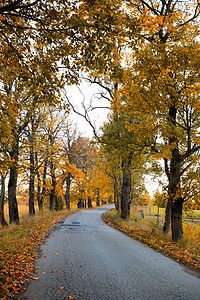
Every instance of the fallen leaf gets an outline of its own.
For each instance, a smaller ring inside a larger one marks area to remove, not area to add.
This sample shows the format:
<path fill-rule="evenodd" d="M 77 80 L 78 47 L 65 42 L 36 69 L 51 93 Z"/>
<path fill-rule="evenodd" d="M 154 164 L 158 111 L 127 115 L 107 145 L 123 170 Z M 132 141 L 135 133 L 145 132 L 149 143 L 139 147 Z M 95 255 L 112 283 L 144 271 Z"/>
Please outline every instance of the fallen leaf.
<path fill-rule="evenodd" d="M 65 287 L 60 287 L 59 289 L 63 290 L 64 288 Z"/>
<path fill-rule="evenodd" d="M 177 284 L 180 285 L 185 285 L 183 284 Z"/>
<path fill-rule="evenodd" d="M 44 272 L 42 272 L 42 274 L 47 274 Z"/>
<path fill-rule="evenodd" d="M 34 280 L 39 280 L 39 278 L 34 277 L 30 277 Z"/>
<path fill-rule="evenodd" d="M 82 265 L 81 265 L 77 267 L 82 267 Z"/>
<path fill-rule="evenodd" d="M 69 295 L 69 299 L 74 300 L 75 298 L 76 297 L 70 296 Z"/>

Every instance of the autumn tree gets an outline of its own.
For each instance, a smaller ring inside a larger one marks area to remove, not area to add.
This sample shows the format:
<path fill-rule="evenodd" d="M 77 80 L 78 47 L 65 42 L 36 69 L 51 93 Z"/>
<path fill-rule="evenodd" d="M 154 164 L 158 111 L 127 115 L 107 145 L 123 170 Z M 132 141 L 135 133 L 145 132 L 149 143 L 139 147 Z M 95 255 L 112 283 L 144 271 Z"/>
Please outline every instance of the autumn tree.
<path fill-rule="evenodd" d="M 1 179 L 0 184 L 1 188 L 0 193 L 0 223 L 3 227 L 8 225 L 5 219 L 4 212 L 5 196 L 5 183 L 6 175 L 7 175 L 5 171 L 6 170 L 1 170 Z"/>
<path fill-rule="evenodd" d="M 82 173 L 83 174 L 79 173 L 79 176 L 74 177 L 73 188 L 73 194 L 76 195 L 77 201 L 78 199 L 80 203 L 84 203 L 84 205 L 89 202 L 89 206 L 91 206 L 91 201 L 92 189 L 90 183 L 92 170 L 94 170 L 95 166 L 95 148 L 90 142 L 89 138 L 83 137 L 79 135 L 75 142 L 73 144 L 73 149 L 75 156 L 74 155 L 75 161 L 75 167 L 81 171 Z"/>
<path fill-rule="evenodd" d="M 15 86 L 15 91 L 11 90 L 4 96 L 4 107 L 3 112 L 7 115 L 7 119 L 9 127 L 11 139 L 8 144 L 7 148 L 7 152 L 9 156 L 10 162 L 10 166 L 8 187 L 8 191 L 9 211 L 10 223 L 14 222 L 19 223 L 19 217 L 16 196 L 17 182 L 19 163 L 19 157 L 20 139 L 23 133 L 29 122 L 30 113 L 33 108 L 35 104 L 35 98 L 30 96 L 25 93 L 20 93 L 22 94 L 17 95 Z M 26 102 L 27 98 L 30 103 Z M 10 108 L 12 113 L 10 116 Z"/>
<path fill-rule="evenodd" d="M 121 198 L 121 217 L 124 218 L 129 217 L 130 213 L 131 193 L 131 184 L 132 182 L 131 177 L 131 173 L 139 171 L 144 163 L 143 156 L 144 154 L 145 144 L 140 143 L 137 141 L 137 137 L 133 132 L 129 131 L 129 127 L 132 122 L 137 122 L 131 114 L 127 114 L 119 113 L 118 114 L 114 113 L 109 122 L 104 125 L 104 132 L 102 136 L 101 141 L 103 143 L 107 153 L 111 153 L 113 162 L 117 159 L 120 164 L 121 169 L 122 173 Z M 117 164 L 116 168 L 120 168 Z"/>
<path fill-rule="evenodd" d="M 162 192 L 156 191 L 154 195 L 154 201 L 157 206 L 163 208 L 165 208 L 167 201 L 167 194 L 164 192 Z"/>
<path fill-rule="evenodd" d="M 80 134 L 77 129 L 77 127 L 73 122 L 73 121 L 66 120 L 64 124 L 62 132 L 63 134 L 62 141 L 63 163 L 63 181 L 64 179 L 66 185 L 65 192 L 65 197 L 66 209 L 70 209 L 70 203 L 71 201 L 70 197 L 71 191 L 71 184 L 74 178 L 77 177 L 82 176 L 82 170 L 81 172 L 80 167 L 79 160 L 80 162 L 78 147 L 78 142 L 80 138 Z"/>
<path fill-rule="evenodd" d="M 106 147 L 102 144 L 100 149 L 99 158 L 98 163 L 97 161 L 98 166 L 102 172 L 103 172 L 108 176 L 112 183 L 113 189 L 114 198 L 113 198 L 116 210 L 119 212 L 120 211 L 121 197 L 122 178 L 121 159 L 119 155 L 117 155 L 117 149 L 112 148 L 111 150 L 107 151 L 107 147 Z"/>
<path fill-rule="evenodd" d="M 102 199 L 108 199 L 109 197 L 113 198 L 113 179 L 110 175 L 108 170 L 106 167 L 105 163 L 105 159 L 103 158 L 102 151 L 95 147 L 94 151 L 95 155 L 94 154 L 92 168 L 91 167 L 88 171 L 86 186 L 87 194 L 91 201 L 95 201 L 97 206 L 99 206 L 101 202 Z M 88 204 L 89 206 L 89 202 L 88 200 Z"/>
<path fill-rule="evenodd" d="M 140 38 L 139 42 L 132 49 L 130 56 L 127 61 L 127 73 L 124 79 L 124 88 L 122 88 L 121 107 L 127 113 L 134 113 L 135 117 L 143 121 L 138 124 L 132 124 L 132 130 L 136 132 L 138 136 L 145 135 L 149 138 L 152 151 L 158 159 L 163 158 L 165 166 L 165 171 L 168 181 L 168 201 L 166 211 L 166 218 L 163 231 L 168 232 L 171 218 L 172 232 L 172 239 L 177 242 L 182 236 L 182 209 L 186 193 L 183 189 L 183 178 L 188 174 L 191 167 L 198 164 L 198 152 L 200 148 L 198 135 L 199 125 L 199 57 L 199 42 L 198 38 L 199 34 L 198 26 L 199 14 L 199 2 L 159 1 L 155 3 L 150 1 L 138 1 L 132 2 L 127 1 L 127 5 L 134 17 L 134 19 L 136 15 L 141 25 Z"/>
<path fill-rule="evenodd" d="M 60 164 L 62 156 L 62 153 L 60 139 L 60 135 L 66 115 L 65 116 L 65 111 L 62 117 L 60 114 L 60 110 L 56 107 L 56 108 L 49 107 L 48 110 L 48 118 L 47 122 L 45 126 L 45 129 L 47 133 L 48 151 L 48 157 L 49 173 L 51 180 L 50 194 L 49 205 L 50 210 L 55 210 L 53 209 L 59 210 L 61 207 L 61 198 L 59 197 L 58 190 L 58 182 L 60 171 Z"/>

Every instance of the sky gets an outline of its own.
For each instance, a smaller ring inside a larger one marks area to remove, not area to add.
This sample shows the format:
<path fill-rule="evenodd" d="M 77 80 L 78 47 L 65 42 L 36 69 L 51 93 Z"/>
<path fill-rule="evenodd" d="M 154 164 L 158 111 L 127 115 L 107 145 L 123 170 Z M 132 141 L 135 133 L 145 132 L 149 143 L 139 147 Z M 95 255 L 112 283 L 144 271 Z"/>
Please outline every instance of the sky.
<path fill-rule="evenodd" d="M 109 119 L 107 117 L 110 111 L 109 107 L 110 107 L 109 101 L 104 99 L 100 98 L 99 93 L 103 90 L 96 84 L 91 84 L 85 81 L 78 87 L 74 85 L 66 87 L 67 95 L 70 101 L 74 106 L 77 111 L 84 114 L 84 109 L 81 103 L 83 103 L 89 112 L 89 116 L 93 125 L 94 125 L 98 133 L 100 132 L 100 129 L 104 122 L 105 122 Z M 89 124 L 84 118 L 77 114 L 72 111 L 70 114 L 70 118 L 77 124 L 82 135 L 88 137 L 92 139 L 94 135 L 92 127 Z M 95 107 L 99 107 L 96 110 Z"/>

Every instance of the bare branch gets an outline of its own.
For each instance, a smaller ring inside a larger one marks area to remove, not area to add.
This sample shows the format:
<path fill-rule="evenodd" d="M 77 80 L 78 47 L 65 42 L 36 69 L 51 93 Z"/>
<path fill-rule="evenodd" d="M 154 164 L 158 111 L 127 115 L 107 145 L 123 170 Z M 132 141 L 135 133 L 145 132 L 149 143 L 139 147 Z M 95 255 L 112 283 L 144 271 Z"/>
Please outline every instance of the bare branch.
<path fill-rule="evenodd" d="M 93 131 L 93 133 L 96 139 L 98 140 L 100 139 L 97 133 L 96 127 L 95 126 L 92 122 L 88 113 L 88 111 L 84 103 L 84 101 L 83 99 L 82 106 L 84 110 L 84 113 L 82 113 L 76 109 L 72 103 L 69 99 L 67 95 L 67 90 L 66 92 L 65 87 L 62 92 L 63 92 L 68 103 L 72 109 L 72 111 L 86 120 L 91 127 Z M 85 97 L 82 92 L 81 92 L 84 98 L 85 100 Z"/>
<path fill-rule="evenodd" d="M 35 0 L 34 2 L 23 5 L 20 6 L 20 4 L 24 1 L 22 0 L 17 0 L 17 1 L 8 5 L 6 5 L 2 7 L 0 7 L 0 14 L 4 14 L 2 13 L 10 11 L 15 11 L 19 9 L 29 8 L 35 5 L 39 2 L 41 2 L 41 0 Z"/>

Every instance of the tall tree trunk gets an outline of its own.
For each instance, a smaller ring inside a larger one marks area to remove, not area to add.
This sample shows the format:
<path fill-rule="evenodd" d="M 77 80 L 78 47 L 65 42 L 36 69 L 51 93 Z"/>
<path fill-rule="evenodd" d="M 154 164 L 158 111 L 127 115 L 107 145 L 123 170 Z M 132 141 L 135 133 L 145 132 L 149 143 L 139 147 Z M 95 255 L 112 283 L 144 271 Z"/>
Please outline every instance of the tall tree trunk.
<path fill-rule="evenodd" d="M 65 195 L 66 209 L 70 210 L 70 194 L 71 178 L 71 173 L 69 172 L 66 179 L 66 190 Z"/>
<path fill-rule="evenodd" d="M 12 150 L 10 152 L 10 157 L 12 161 L 12 163 L 10 167 L 10 175 L 8 185 L 8 193 L 9 213 L 9 219 L 10 223 L 14 223 L 13 222 L 17 224 L 19 223 L 19 219 L 18 206 L 16 195 L 17 186 L 18 170 L 17 171 L 18 166 L 19 146 L 19 136 L 14 134 L 13 136 L 14 138 L 12 146 Z"/>
<path fill-rule="evenodd" d="M 52 188 L 51 186 L 50 199 L 50 210 L 53 211 L 54 209 L 55 200 L 56 196 L 56 182 L 55 171 L 55 167 L 52 161 L 50 163 L 51 176 L 51 180 L 52 180 L 51 184 Z"/>
<path fill-rule="evenodd" d="M 182 219 L 182 212 L 183 200 L 180 196 L 180 198 L 176 199 L 177 200 L 172 203 L 172 210 L 171 208 L 172 213 L 171 215 L 172 233 L 172 240 L 176 242 L 182 238 L 183 236 Z"/>
<path fill-rule="evenodd" d="M 100 206 L 100 197 L 99 188 L 97 188 L 97 192 L 96 205 L 99 206 Z"/>
<path fill-rule="evenodd" d="M 178 140 L 175 135 L 176 134 L 172 135 L 169 140 L 169 145 L 173 145 L 171 152 L 170 167 L 168 167 L 167 160 L 165 160 L 165 171 L 169 181 L 168 188 L 168 194 L 169 198 L 168 203 L 168 210 L 166 210 L 166 224 L 163 225 L 166 227 L 165 231 L 166 233 L 169 226 L 169 222 L 170 210 L 171 212 L 171 217 L 172 239 L 173 241 L 177 241 L 181 238 L 183 234 L 182 227 L 182 213 L 183 199 L 179 194 L 179 190 L 181 174 L 181 160 L 179 151 L 179 147 Z M 176 118 L 177 110 L 175 105 L 170 107 L 169 112 L 169 119 L 171 123 L 172 132 L 175 131 L 176 123 Z"/>
<path fill-rule="evenodd" d="M 54 209 L 57 211 L 63 210 L 63 204 L 62 197 L 60 196 L 56 197 L 58 196 L 55 196 L 55 202 Z"/>
<path fill-rule="evenodd" d="M 40 212 L 42 209 L 43 211 L 43 206 L 44 200 L 46 189 L 46 182 L 47 170 L 48 158 L 46 158 L 44 163 L 43 176 L 43 181 L 42 190 L 41 201 L 39 207 Z"/>
<path fill-rule="evenodd" d="M 122 184 L 121 197 L 121 218 L 125 219 L 126 218 L 130 216 L 130 202 L 131 184 L 131 175 L 130 164 L 130 160 L 128 161 L 123 161 L 122 164 L 123 180 Z"/>
<path fill-rule="evenodd" d="M 34 151 L 34 127 L 32 123 L 32 130 L 29 137 L 30 147 L 30 170 L 29 187 L 29 215 L 35 215 L 34 198 L 34 192 L 35 174 L 35 168 Z"/>
<path fill-rule="evenodd" d="M 37 179 L 37 201 L 39 209 L 39 211 L 41 211 L 43 207 L 42 208 L 41 197 L 42 199 L 41 192 L 41 180 L 39 171 L 38 162 L 38 158 L 36 150 L 35 153 L 35 168 Z"/>
<path fill-rule="evenodd" d="M 169 197 L 167 203 L 167 205 L 165 211 L 165 219 L 163 227 L 163 232 L 167 234 L 168 232 L 169 234 L 171 219 L 171 209 L 172 197 Z"/>
<path fill-rule="evenodd" d="M 88 208 L 91 208 L 92 206 L 92 204 L 91 197 L 88 197 Z"/>
<path fill-rule="evenodd" d="M 8 226 L 8 225 L 5 219 L 4 214 L 4 209 L 5 193 L 5 177 L 2 173 L 1 176 L 1 184 L 0 199 L 0 222 L 3 227 Z"/>
<path fill-rule="evenodd" d="M 115 176 L 114 191 L 114 201 L 116 209 L 119 213 L 120 210 L 119 197 L 118 186 L 117 179 Z"/>
<path fill-rule="evenodd" d="M 41 182 L 40 175 L 39 177 L 37 173 L 37 194 L 36 198 L 37 196 L 37 201 L 39 209 L 40 212 L 43 208 L 43 206 L 41 200 L 42 196 L 41 198 Z"/>

